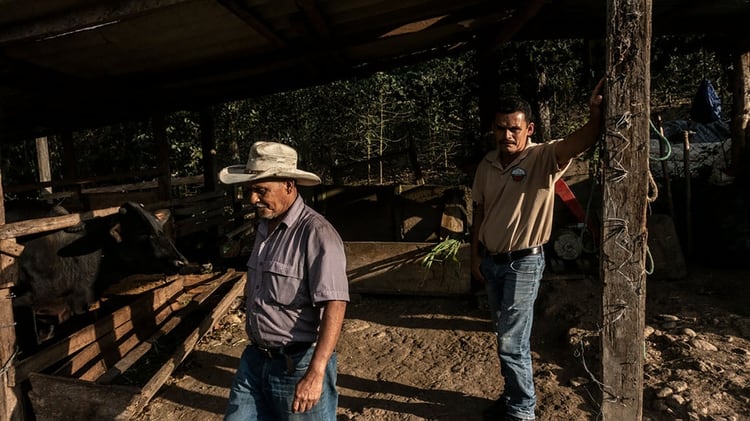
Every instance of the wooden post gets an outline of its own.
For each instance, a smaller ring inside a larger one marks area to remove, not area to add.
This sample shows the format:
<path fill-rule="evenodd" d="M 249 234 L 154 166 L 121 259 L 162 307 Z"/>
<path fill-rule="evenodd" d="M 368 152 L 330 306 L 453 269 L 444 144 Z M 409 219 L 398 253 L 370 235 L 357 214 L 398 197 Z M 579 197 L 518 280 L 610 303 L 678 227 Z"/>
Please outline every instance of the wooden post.
<path fill-rule="evenodd" d="M 684 166 L 685 188 L 685 215 L 686 237 L 686 242 L 687 256 L 692 257 L 692 224 L 691 203 L 692 199 L 691 186 L 690 155 L 690 144 L 689 137 L 691 132 L 686 130 L 684 133 L 683 143 L 684 149 L 683 160 Z"/>
<path fill-rule="evenodd" d="M 15 323 L 12 304 L 11 288 L 15 282 L 15 263 L 13 258 L 0 252 L 0 419 L 14 421 L 23 419 L 22 406 L 20 402 L 20 389 L 15 383 L 15 362 L 16 346 Z M 0 174 L 0 225 L 5 225 L 5 213 L 1 178 Z M 14 239 L 0 240 L 0 248 L 5 248 L 6 243 L 16 244 Z"/>
<path fill-rule="evenodd" d="M 424 185 L 425 183 L 424 177 L 418 159 L 416 144 L 413 138 L 410 137 L 408 141 L 408 146 L 409 150 L 408 152 L 410 164 L 412 169 L 414 173 L 414 183 L 417 185 Z"/>
<path fill-rule="evenodd" d="M 671 178 L 667 161 L 666 159 L 661 159 L 661 165 L 667 196 L 669 214 L 674 222 L 675 217 L 674 202 L 671 187 Z M 658 130 L 661 137 L 659 140 L 660 150 L 660 154 L 659 156 L 663 158 L 666 152 L 665 139 L 661 115 L 657 116 Z"/>
<path fill-rule="evenodd" d="M 601 258 L 601 276 L 603 284 L 601 335 L 602 349 L 602 419 L 606 421 L 641 420 L 643 404 L 643 378 L 646 276 L 645 266 L 647 241 L 646 214 L 648 193 L 650 92 L 651 0 L 635 0 L 628 2 L 607 0 L 607 12 L 605 118 L 605 149 L 603 167 L 603 188 Z"/>
<path fill-rule="evenodd" d="M 152 121 L 152 126 L 157 149 L 157 164 L 159 171 L 159 200 L 170 200 L 171 196 L 171 177 L 169 161 L 170 157 L 170 148 L 166 133 L 166 126 L 163 113 L 153 114 Z"/>
<path fill-rule="evenodd" d="M 38 177 L 40 182 L 42 183 L 51 181 L 51 171 L 49 157 L 48 141 L 46 137 L 36 138 L 36 144 L 38 168 Z M 50 186 L 42 189 L 43 193 L 50 194 L 52 193 L 52 187 Z"/>
<path fill-rule="evenodd" d="M 736 176 L 748 171 L 746 164 L 748 157 L 748 153 L 747 148 L 750 141 L 750 52 L 745 52 L 736 56 L 734 68 L 733 93 L 733 110 L 731 122 L 731 133 L 732 143 L 731 148 L 732 152 L 731 157 L 731 175 Z"/>

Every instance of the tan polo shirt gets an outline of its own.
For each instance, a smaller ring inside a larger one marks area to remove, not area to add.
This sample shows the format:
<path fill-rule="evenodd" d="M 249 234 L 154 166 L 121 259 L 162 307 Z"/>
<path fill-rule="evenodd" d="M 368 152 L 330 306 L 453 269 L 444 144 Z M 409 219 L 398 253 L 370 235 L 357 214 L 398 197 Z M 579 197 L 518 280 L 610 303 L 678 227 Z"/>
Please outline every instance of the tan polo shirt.
<path fill-rule="evenodd" d="M 489 253 L 507 252 L 545 244 L 551 236 L 555 192 L 554 185 L 568 167 L 558 168 L 554 150 L 559 139 L 543 144 L 529 143 L 526 149 L 507 167 L 503 167 L 498 158 L 497 150 L 490 151 L 481 161 L 476 172 L 472 189 L 472 200 L 484 209 L 484 218 L 479 233 L 479 240 L 486 248 Z"/>

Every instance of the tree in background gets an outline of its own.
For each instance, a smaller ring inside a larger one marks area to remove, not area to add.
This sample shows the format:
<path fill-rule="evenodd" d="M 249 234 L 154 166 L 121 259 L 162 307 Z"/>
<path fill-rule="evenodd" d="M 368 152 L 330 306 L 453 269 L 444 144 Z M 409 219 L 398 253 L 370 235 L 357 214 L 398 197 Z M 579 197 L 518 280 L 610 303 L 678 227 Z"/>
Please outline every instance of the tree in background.
<path fill-rule="evenodd" d="M 478 152 L 472 149 L 482 144 L 478 105 L 478 72 L 474 52 L 459 54 L 361 77 L 214 106 L 217 165 L 222 166 L 245 161 L 251 142 L 270 139 L 288 143 L 299 150 L 301 165 L 320 174 L 326 182 L 391 184 L 416 182 L 415 171 L 419 170 L 425 183 L 451 185 L 468 182 L 459 168 L 462 162 Z M 580 125 L 586 111 L 582 106 L 593 83 L 600 75 L 592 74 L 589 55 L 597 55 L 581 40 L 507 42 L 498 51 L 498 74 L 501 82 L 499 94 L 518 94 L 530 99 L 540 118 L 540 141 L 561 135 Z M 652 68 L 652 108 L 689 104 L 701 79 L 710 78 L 726 103 L 730 103 L 726 60 L 699 37 L 662 37 L 654 40 Z M 129 172 L 155 167 L 151 122 L 128 122 L 73 133 L 80 176 L 92 176 Z M 171 150 L 171 169 L 175 176 L 197 175 L 202 172 L 199 117 L 194 111 L 179 111 L 166 116 L 167 134 Z M 5 184 L 32 183 L 37 181 L 34 142 L 0 145 L 0 159 Z M 61 180 L 59 141 L 50 136 L 53 179 Z M 415 157 L 409 159 L 409 151 L 414 151 Z"/>

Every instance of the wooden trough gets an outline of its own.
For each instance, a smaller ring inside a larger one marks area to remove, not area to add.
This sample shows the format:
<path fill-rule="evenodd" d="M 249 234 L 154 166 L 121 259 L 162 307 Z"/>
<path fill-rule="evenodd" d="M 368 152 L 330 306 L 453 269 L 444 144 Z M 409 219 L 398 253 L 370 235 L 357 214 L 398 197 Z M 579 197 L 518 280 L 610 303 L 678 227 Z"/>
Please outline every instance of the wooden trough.
<path fill-rule="evenodd" d="M 28 394 L 36 419 L 40 421 L 66 419 L 79 420 L 108 419 L 135 419 L 177 367 L 187 356 L 203 336 L 209 332 L 243 292 L 246 278 L 244 274 L 230 270 L 224 273 L 197 275 L 175 276 L 150 282 L 146 286 L 141 283 L 129 289 L 117 291 L 117 295 L 110 295 L 107 300 L 119 300 L 125 295 L 131 295 L 131 302 L 30 357 L 18 362 L 15 369 L 15 380 L 18 385 L 29 379 L 30 389 Z M 121 384 L 122 375 L 130 370 L 139 370 L 138 366 L 157 341 L 168 337 L 176 345 L 167 359 L 159 358 L 158 369 L 139 385 Z M 202 317 L 198 323 L 196 316 Z"/>
<path fill-rule="evenodd" d="M 428 269 L 422 262 L 424 258 L 434 247 L 436 243 L 418 242 L 344 242 L 347 259 L 347 271 L 351 293 L 407 294 L 422 295 L 438 295 L 469 294 L 471 289 L 471 282 L 469 270 L 470 258 L 470 247 L 468 243 L 462 244 L 456 256 L 456 261 L 451 259 L 441 262 L 435 262 Z"/>

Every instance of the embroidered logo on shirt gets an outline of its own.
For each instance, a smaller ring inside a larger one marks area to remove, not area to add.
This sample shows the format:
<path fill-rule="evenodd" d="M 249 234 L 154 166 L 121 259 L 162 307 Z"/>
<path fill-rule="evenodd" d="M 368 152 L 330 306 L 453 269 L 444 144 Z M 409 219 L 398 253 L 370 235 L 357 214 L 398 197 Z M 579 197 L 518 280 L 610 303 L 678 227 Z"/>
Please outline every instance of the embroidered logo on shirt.
<path fill-rule="evenodd" d="M 515 167 L 511 172 L 511 176 L 512 180 L 517 182 L 521 181 L 525 178 L 527 174 L 525 170 L 524 169 L 519 167 Z"/>

